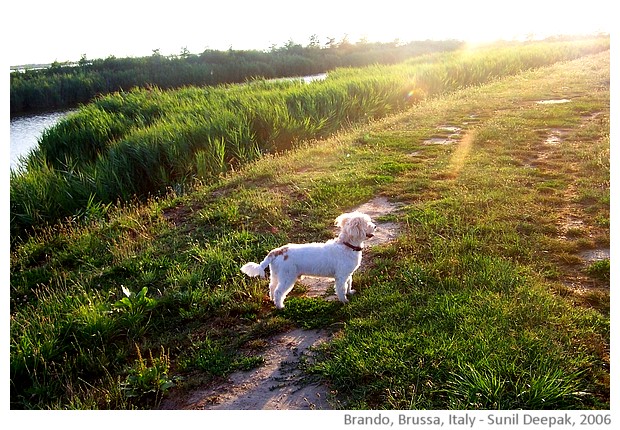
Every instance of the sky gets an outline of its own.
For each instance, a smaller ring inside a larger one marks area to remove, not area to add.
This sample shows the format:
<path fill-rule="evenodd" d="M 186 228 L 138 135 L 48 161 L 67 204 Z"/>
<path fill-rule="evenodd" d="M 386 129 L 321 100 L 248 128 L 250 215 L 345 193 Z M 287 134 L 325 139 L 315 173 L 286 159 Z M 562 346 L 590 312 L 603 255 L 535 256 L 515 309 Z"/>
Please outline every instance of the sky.
<path fill-rule="evenodd" d="M 149 56 L 157 49 L 163 55 L 179 54 L 184 48 L 197 55 L 207 49 L 245 49 L 268 50 L 273 46 L 282 46 L 291 40 L 304 46 L 308 44 L 311 36 L 316 35 L 323 44 L 331 37 L 339 41 L 346 37 L 352 44 L 363 38 L 371 42 L 457 39 L 472 42 L 534 38 L 563 34 L 589 34 L 599 32 L 609 33 L 611 26 L 610 0 L 494 0 L 373 0 L 316 0 L 312 1 L 252 0 L 190 0 L 149 1 L 137 0 L 22 0 L 3 2 L 2 8 L 4 38 L 3 62 L 13 65 L 75 61 L 85 55 L 87 59 Z"/>

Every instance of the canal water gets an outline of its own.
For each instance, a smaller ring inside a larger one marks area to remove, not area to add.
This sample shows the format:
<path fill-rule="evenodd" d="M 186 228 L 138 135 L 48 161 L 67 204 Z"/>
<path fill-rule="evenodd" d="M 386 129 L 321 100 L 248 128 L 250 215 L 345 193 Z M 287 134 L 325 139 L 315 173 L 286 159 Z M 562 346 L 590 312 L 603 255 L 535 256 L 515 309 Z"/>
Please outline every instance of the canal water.
<path fill-rule="evenodd" d="M 63 118 L 69 114 L 72 110 L 60 111 L 18 116 L 10 119 L 10 166 L 12 170 L 16 170 L 20 164 L 20 158 L 26 157 L 28 153 L 38 145 L 38 141 L 45 129 L 50 128 Z"/>

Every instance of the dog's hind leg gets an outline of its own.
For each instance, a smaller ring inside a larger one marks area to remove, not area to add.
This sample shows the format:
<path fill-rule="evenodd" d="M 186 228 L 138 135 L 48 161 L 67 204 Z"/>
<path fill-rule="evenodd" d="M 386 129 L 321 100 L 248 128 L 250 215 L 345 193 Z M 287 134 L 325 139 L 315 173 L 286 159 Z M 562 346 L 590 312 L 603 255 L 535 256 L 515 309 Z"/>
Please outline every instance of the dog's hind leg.
<path fill-rule="evenodd" d="M 286 297 L 293 287 L 297 278 L 296 276 L 292 276 L 288 274 L 281 274 L 278 277 L 278 282 L 276 287 L 275 287 L 273 300 L 275 304 L 276 308 L 280 309 L 284 308 L 284 301 Z"/>
<path fill-rule="evenodd" d="M 350 278 L 350 277 L 346 278 L 342 277 L 336 277 L 335 280 L 335 289 L 338 299 L 343 303 L 348 303 L 348 300 L 346 296 L 347 291 L 348 287 L 348 282 Z"/>
<path fill-rule="evenodd" d="M 269 295 L 270 300 L 275 300 L 274 295 L 274 293 L 278 284 L 278 278 L 277 274 L 278 273 L 271 269 L 270 274 Z"/>

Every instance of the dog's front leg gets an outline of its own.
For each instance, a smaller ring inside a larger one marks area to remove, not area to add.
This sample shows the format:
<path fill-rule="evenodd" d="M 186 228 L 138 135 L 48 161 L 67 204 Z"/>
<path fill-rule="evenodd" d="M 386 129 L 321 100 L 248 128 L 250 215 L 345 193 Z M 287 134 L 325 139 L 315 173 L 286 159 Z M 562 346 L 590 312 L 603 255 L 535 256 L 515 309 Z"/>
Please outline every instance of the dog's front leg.
<path fill-rule="evenodd" d="M 352 289 L 352 275 L 348 277 L 346 284 L 346 294 L 355 294 L 356 292 L 356 290 Z"/>
<path fill-rule="evenodd" d="M 348 298 L 347 300 L 346 293 L 348 288 L 349 282 L 349 278 L 351 277 L 346 278 L 342 277 L 336 277 L 335 280 L 335 289 L 338 299 L 343 303 L 348 303 Z"/>

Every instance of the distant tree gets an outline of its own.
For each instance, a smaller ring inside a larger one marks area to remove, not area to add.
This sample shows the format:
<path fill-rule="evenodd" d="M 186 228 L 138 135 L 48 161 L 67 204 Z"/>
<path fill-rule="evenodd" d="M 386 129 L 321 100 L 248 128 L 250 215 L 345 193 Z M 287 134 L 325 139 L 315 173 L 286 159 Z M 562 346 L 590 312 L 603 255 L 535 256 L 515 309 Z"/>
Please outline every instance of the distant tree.
<path fill-rule="evenodd" d="M 318 35 L 314 34 L 310 36 L 310 39 L 308 47 L 313 48 L 318 48 L 320 47 L 320 43 Z"/>
<path fill-rule="evenodd" d="M 344 36 L 339 43 L 337 43 L 336 47 L 340 53 L 345 54 L 346 54 L 354 50 L 355 46 L 354 45 L 350 43 L 348 34 L 345 34 Z"/>
<path fill-rule="evenodd" d="M 188 47 L 184 47 L 181 49 L 180 58 L 181 58 L 185 59 L 190 57 L 192 55 L 187 48 Z"/>
<path fill-rule="evenodd" d="M 79 66 L 83 68 L 89 64 L 89 62 L 87 59 L 86 54 L 82 54 L 82 55 L 78 63 Z"/>

